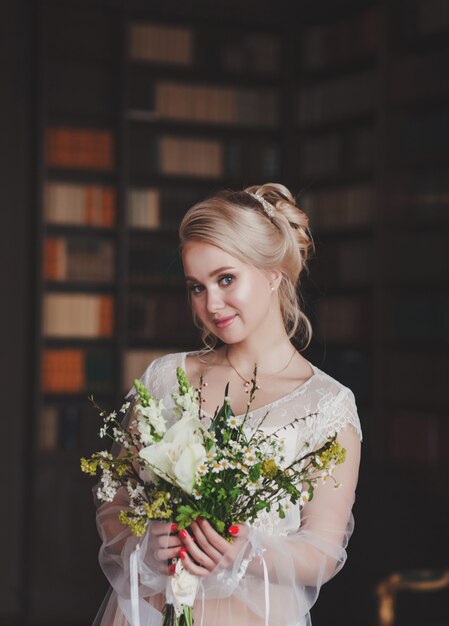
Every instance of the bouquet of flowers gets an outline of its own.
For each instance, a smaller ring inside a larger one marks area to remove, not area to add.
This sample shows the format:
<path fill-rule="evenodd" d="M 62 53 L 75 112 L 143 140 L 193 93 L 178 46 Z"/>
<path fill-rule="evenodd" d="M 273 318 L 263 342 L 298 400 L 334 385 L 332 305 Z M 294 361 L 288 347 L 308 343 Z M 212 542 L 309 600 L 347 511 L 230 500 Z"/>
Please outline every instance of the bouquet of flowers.
<path fill-rule="evenodd" d="M 91 399 L 103 419 L 100 436 L 109 437 L 121 446 L 121 452 L 117 457 L 106 451 L 95 452 L 89 459 L 81 458 L 81 470 L 91 475 L 101 475 L 96 497 L 105 502 L 112 502 L 119 487 L 125 487 L 129 495 L 129 507 L 119 513 L 119 519 L 138 537 L 142 536 L 151 520 L 172 520 L 180 531 L 199 518 L 207 519 L 221 535 L 235 524 L 255 521 L 261 511 L 274 511 L 283 519 L 286 507 L 297 504 L 301 507 L 312 498 L 318 481 L 333 479 L 336 487 L 340 486 L 333 476 L 333 468 L 345 460 L 345 451 L 336 440 L 336 435 L 329 437 L 319 449 L 310 449 L 309 445 L 288 465 L 285 461 L 283 432 L 308 416 L 294 418 L 290 423 L 267 436 L 261 427 L 269 412 L 254 426 L 249 424 L 250 408 L 257 390 L 257 366 L 251 380 L 246 414 L 237 418 L 232 411 L 227 384 L 222 407 L 216 410 L 206 429 L 201 412 L 203 380 L 197 390 L 192 387 L 183 369 L 177 368 L 178 391 L 172 395 L 174 406 L 169 416 L 171 425 L 167 426 L 163 402 L 152 396 L 147 388 L 138 380 L 133 381 L 138 397 L 127 425 L 122 424 L 115 411 L 107 414 Z M 192 608 L 199 580 L 185 569 L 180 558 L 176 563 L 173 576 L 167 577 L 166 602 L 161 626 L 193 626 Z M 129 410 L 130 403 L 126 402 L 119 411 L 124 414 Z"/>

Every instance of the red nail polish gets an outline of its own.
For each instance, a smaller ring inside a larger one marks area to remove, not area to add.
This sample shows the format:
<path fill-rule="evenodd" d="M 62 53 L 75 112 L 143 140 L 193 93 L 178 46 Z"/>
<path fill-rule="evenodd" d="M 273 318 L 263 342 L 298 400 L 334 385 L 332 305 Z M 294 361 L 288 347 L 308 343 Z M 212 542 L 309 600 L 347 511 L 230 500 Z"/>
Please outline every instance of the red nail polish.
<path fill-rule="evenodd" d="M 172 523 L 171 526 L 171 532 L 176 532 L 178 528 L 178 527 L 177 523 Z"/>
<path fill-rule="evenodd" d="M 173 564 L 169 566 L 168 571 L 169 575 L 173 575 L 175 573 L 176 569 L 176 565 L 174 564 Z"/>
<path fill-rule="evenodd" d="M 178 553 L 181 560 L 184 560 L 186 557 L 186 552 L 185 548 L 180 548 L 179 552 Z"/>
<path fill-rule="evenodd" d="M 188 536 L 187 530 L 183 529 L 179 532 L 179 536 L 183 539 L 186 539 Z"/>
<path fill-rule="evenodd" d="M 228 533 L 233 536 L 237 536 L 239 534 L 239 530 L 238 526 L 234 525 L 233 525 L 228 528 Z"/>
<path fill-rule="evenodd" d="M 201 526 L 204 520 L 199 515 L 196 520 L 199 525 Z"/>

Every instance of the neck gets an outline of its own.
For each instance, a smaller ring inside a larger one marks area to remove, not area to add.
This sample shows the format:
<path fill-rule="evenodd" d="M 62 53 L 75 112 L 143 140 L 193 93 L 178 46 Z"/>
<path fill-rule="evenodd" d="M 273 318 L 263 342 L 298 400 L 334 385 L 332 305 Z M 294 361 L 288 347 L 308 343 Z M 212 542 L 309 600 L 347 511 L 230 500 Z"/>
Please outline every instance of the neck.
<path fill-rule="evenodd" d="M 291 342 L 286 334 L 281 338 L 275 339 L 271 338 L 271 341 L 265 341 L 263 345 L 247 340 L 234 344 L 228 344 L 226 347 L 226 352 L 233 366 L 244 376 L 250 378 L 253 373 L 255 364 L 257 363 L 258 376 L 262 377 L 279 371 L 287 362 L 292 356 L 294 349 Z"/>

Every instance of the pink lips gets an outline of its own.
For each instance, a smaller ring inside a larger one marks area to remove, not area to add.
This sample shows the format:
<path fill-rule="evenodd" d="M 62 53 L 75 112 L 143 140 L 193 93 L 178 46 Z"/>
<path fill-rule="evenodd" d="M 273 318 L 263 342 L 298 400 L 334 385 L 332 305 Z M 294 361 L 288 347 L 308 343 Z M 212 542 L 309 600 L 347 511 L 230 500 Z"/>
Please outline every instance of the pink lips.
<path fill-rule="evenodd" d="M 224 328 L 230 325 L 235 318 L 237 316 L 235 315 L 227 317 L 221 318 L 214 320 L 214 324 L 219 328 Z"/>

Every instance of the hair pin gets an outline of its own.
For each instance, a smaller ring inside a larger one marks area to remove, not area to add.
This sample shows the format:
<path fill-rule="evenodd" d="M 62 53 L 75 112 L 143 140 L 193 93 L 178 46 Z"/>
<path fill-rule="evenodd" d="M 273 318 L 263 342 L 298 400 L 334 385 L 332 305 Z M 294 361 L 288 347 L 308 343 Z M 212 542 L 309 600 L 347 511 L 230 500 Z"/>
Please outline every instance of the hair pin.
<path fill-rule="evenodd" d="M 265 212 L 269 217 L 270 219 L 273 218 L 274 214 L 274 207 L 258 192 L 252 193 L 254 192 L 248 192 L 252 197 L 259 201 L 263 208 Z"/>

